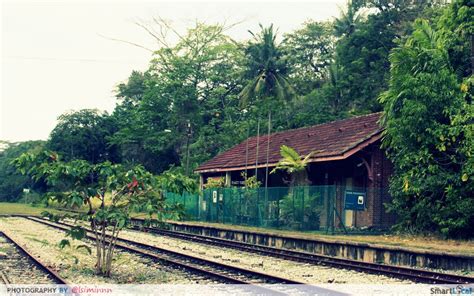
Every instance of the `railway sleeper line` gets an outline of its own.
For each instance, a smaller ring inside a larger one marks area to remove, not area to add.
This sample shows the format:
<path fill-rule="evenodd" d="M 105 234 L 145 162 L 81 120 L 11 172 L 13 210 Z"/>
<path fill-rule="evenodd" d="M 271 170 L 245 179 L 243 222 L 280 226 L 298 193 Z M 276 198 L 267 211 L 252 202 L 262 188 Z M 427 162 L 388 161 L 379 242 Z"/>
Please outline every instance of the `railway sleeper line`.
<path fill-rule="evenodd" d="M 341 268 L 374 274 L 381 274 L 402 279 L 406 279 L 421 283 L 438 284 L 459 284 L 474 283 L 474 278 L 466 276 L 438 272 L 399 266 L 365 262 L 348 259 L 333 257 L 311 253 L 258 245 L 242 242 L 238 242 L 225 239 L 160 229 L 152 227 L 144 227 L 135 224 L 133 229 L 138 231 L 142 228 L 149 232 L 157 234 L 210 245 L 225 247 L 244 251 L 293 261 Z"/>
<path fill-rule="evenodd" d="M 249 285 L 249 289 L 254 292 L 273 295 L 277 294 L 284 295 L 288 293 L 295 294 L 301 293 L 306 294 L 316 292 L 330 294 L 342 294 L 335 291 L 308 285 L 304 283 L 272 275 L 252 270 L 221 263 L 181 253 L 146 244 L 133 241 L 118 237 L 116 245 L 118 248 L 144 256 L 168 264 L 182 268 L 217 279 L 225 283 L 243 285 Z M 43 218 L 29 217 L 23 217 L 30 220 L 64 231 L 68 230 L 73 225 L 62 222 L 52 222 Z M 273 285 L 276 284 L 291 285 L 286 287 L 282 286 L 278 286 L 274 288 L 270 288 L 266 285 Z M 90 231 L 86 229 L 88 239 L 95 240 Z"/>

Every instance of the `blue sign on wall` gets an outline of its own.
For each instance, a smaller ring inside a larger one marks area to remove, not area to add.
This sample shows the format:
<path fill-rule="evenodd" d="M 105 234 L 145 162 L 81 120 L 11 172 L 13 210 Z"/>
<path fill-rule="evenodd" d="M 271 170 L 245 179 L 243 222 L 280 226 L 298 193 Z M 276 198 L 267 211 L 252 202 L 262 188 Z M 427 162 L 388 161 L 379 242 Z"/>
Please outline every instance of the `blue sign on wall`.
<path fill-rule="evenodd" d="M 346 190 L 345 195 L 345 204 L 344 209 L 348 210 L 352 210 L 361 211 L 365 210 L 366 196 L 366 192 L 358 192 L 354 191 Z"/>

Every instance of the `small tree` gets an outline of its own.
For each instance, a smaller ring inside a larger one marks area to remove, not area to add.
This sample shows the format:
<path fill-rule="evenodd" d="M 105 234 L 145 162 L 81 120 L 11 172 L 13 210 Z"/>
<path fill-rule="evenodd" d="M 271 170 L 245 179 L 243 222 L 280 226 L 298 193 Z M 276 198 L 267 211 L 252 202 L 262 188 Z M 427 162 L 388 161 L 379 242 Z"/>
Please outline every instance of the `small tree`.
<path fill-rule="evenodd" d="M 159 179 L 148 172 L 141 166 L 137 166 L 131 169 L 125 169 L 122 165 L 107 163 L 92 164 L 83 160 L 76 160 L 69 162 L 63 162 L 58 159 L 58 155 L 52 152 L 44 151 L 38 154 L 23 154 L 13 162 L 21 173 L 31 175 L 36 179 L 44 178 L 51 187 L 55 188 L 56 192 L 49 192 L 49 196 L 65 207 L 74 208 L 84 205 L 88 209 L 87 213 L 56 215 L 45 212 L 44 215 L 55 221 L 67 218 L 73 218 L 77 221 L 88 221 L 95 238 L 96 252 L 96 273 L 105 276 L 110 276 L 112 268 L 112 261 L 118 236 L 121 231 L 130 224 L 131 213 L 135 211 L 146 211 L 148 215 L 147 221 L 151 223 L 154 213 L 161 219 L 167 218 L 165 213 L 173 212 L 173 208 L 166 205 L 162 192 Z M 79 223 L 67 233 L 71 238 L 80 240 L 86 237 L 86 231 Z M 69 241 L 65 239 L 60 242 L 60 248 L 69 245 Z M 85 245 L 81 245 L 77 248 L 85 248 L 91 253 L 90 248 Z"/>
<path fill-rule="evenodd" d="M 307 170 L 307 166 L 314 152 L 310 153 L 304 157 L 300 156 L 293 148 L 284 145 L 280 147 L 280 151 L 282 158 L 278 163 L 271 173 L 274 173 L 278 170 L 283 170 L 290 174 L 290 189 L 289 194 L 280 201 L 280 218 L 288 224 L 300 222 L 297 216 L 303 217 L 304 215 L 313 216 L 316 209 L 310 207 L 314 202 L 315 197 L 309 197 L 309 188 L 303 188 L 303 199 L 296 197 L 300 196 L 295 190 L 294 186 L 304 186 L 309 184 Z M 304 199 L 307 199 L 305 203 Z"/>
<path fill-rule="evenodd" d="M 309 184 L 309 182 L 306 168 L 308 163 L 314 152 L 309 153 L 305 158 L 301 156 L 292 148 L 285 145 L 280 146 L 280 153 L 282 158 L 277 165 L 270 173 L 274 173 L 278 170 L 283 170 L 290 174 L 290 187 L 296 186 L 300 186 Z"/>
<path fill-rule="evenodd" d="M 244 188 L 249 189 L 256 189 L 260 187 L 261 186 L 261 182 L 257 180 L 256 176 L 247 177 L 247 173 L 246 172 L 242 172 L 241 175 L 244 179 Z"/>

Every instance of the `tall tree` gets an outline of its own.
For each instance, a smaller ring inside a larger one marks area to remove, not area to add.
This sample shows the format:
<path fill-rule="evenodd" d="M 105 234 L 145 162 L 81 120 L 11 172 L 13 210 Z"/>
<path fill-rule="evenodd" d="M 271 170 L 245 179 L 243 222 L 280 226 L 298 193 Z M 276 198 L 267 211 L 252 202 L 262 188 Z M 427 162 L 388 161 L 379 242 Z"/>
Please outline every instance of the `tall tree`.
<path fill-rule="evenodd" d="M 81 159 L 96 163 L 109 160 L 117 163 L 120 159 L 118 150 L 116 146 L 109 143 L 109 138 L 115 133 L 117 129 L 115 121 L 105 112 L 101 112 L 95 109 L 82 109 L 84 110 L 75 111 L 63 114 L 58 119 L 58 123 L 51 133 L 47 145 L 48 148 L 59 152 L 64 156 L 65 160 Z"/>
<path fill-rule="evenodd" d="M 408 3 L 402 0 L 391 1 L 387 0 L 373 0 L 348 2 L 348 8 L 341 13 L 341 17 L 335 21 L 335 32 L 341 36 L 336 45 L 336 61 L 340 68 L 342 86 L 345 91 L 342 98 L 343 107 L 350 113 L 354 114 L 380 111 L 381 107 L 377 100 L 378 95 L 387 89 L 388 84 L 390 64 L 388 59 L 390 50 L 396 46 L 396 40 L 404 37 L 411 32 L 411 23 L 418 17 L 423 15 L 431 5 L 428 1 L 417 1 Z M 359 11 L 370 9 L 366 18 L 358 17 Z"/>
<path fill-rule="evenodd" d="M 362 21 L 362 16 L 359 11 L 362 5 L 362 4 L 356 1 L 347 0 L 346 9 L 341 9 L 339 18 L 336 18 L 334 22 L 334 31 L 336 36 L 344 36 L 348 37 L 354 33 L 357 27 Z"/>
<path fill-rule="evenodd" d="M 21 198 L 24 187 L 25 188 L 42 193 L 46 191 L 46 183 L 42 180 L 36 181 L 29 177 L 21 175 L 11 163 L 11 162 L 22 154 L 28 152 L 34 153 L 43 149 L 45 145 L 45 141 L 26 141 L 28 142 L 12 143 L 8 143 L 4 150 L 0 151 L 0 201 L 17 201 Z"/>
<path fill-rule="evenodd" d="M 167 169 L 169 165 L 178 163 L 178 156 L 171 148 L 163 149 L 158 152 L 149 145 L 147 141 L 150 127 L 154 127 L 157 123 L 152 123 L 144 120 L 141 110 L 144 98 L 147 95 L 154 84 L 150 73 L 144 72 L 133 71 L 126 82 L 118 85 L 116 97 L 117 97 L 117 104 L 112 114 L 112 116 L 117 124 L 117 132 L 110 138 L 110 142 L 120 147 L 122 162 L 132 166 L 142 164 L 148 170 L 154 173 L 158 173 Z"/>
<path fill-rule="evenodd" d="M 242 53 L 238 45 L 225 34 L 226 27 L 222 25 L 208 25 L 198 23 L 184 34 L 178 32 L 163 20 L 156 20 L 156 25 L 172 33 L 176 43 L 170 42 L 168 37 L 150 32 L 160 45 L 160 49 L 155 52 L 149 68 L 144 74 L 135 74 L 119 90 L 119 103 L 114 114 L 118 115 L 124 109 L 129 111 L 123 112 L 130 122 L 121 127 L 114 140 L 134 149 L 151 154 L 156 161 L 144 165 L 153 172 L 161 172 L 174 165 L 185 167 L 189 163 L 188 171 L 209 158 L 232 145 L 245 134 L 240 126 L 242 115 L 238 107 L 237 96 L 240 90 L 241 80 L 240 76 L 242 61 Z"/>
<path fill-rule="evenodd" d="M 266 28 L 260 25 L 261 31 L 257 33 L 250 32 L 253 38 L 246 48 L 247 64 L 246 76 L 250 81 L 244 88 L 240 94 L 241 99 L 244 104 L 266 103 L 269 109 L 268 101 L 272 98 L 278 100 L 278 103 L 283 103 L 293 97 L 293 89 L 286 77 L 288 71 L 288 67 L 282 57 L 282 52 L 276 42 L 276 33 L 271 25 Z M 251 100 L 257 100 L 252 103 Z"/>
<path fill-rule="evenodd" d="M 384 119 L 385 131 L 384 145 L 388 148 L 388 155 L 395 167 L 395 173 L 391 181 L 390 189 L 394 199 L 391 208 L 399 214 L 399 227 L 419 231 L 434 231 L 450 236 L 472 237 L 474 224 L 474 185 L 472 160 L 473 144 L 470 138 L 473 130 L 472 119 L 474 117 L 472 105 L 472 78 L 457 74 L 456 55 L 448 46 L 452 44 L 450 28 L 441 24 L 438 30 L 433 30 L 427 21 L 418 20 L 415 24 L 415 30 L 409 38 L 392 51 L 390 57 L 391 67 L 390 88 L 380 99 L 385 111 Z M 447 13 L 454 19 L 462 9 L 459 1 L 455 1 Z M 463 46 L 469 46 L 468 40 Z"/>
<path fill-rule="evenodd" d="M 325 79 L 325 74 L 329 65 L 333 62 L 334 56 L 334 52 L 335 38 L 332 33 L 331 23 L 327 22 L 322 22 L 310 21 L 303 24 L 302 28 L 290 33 L 284 35 L 284 39 L 281 45 L 281 49 L 283 53 L 282 59 L 284 60 L 288 68 L 287 78 L 290 82 L 297 93 L 301 95 L 307 94 L 321 86 Z"/>
<path fill-rule="evenodd" d="M 268 164 L 270 141 L 270 136 L 272 120 L 271 121 L 272 110 L 284 109 L 288 108 L 281 108 L 282 106 L 286 107 L 286 103 L 292 99 L 294 95 L 293 89 L 286 77 L 287 71 L 287 66 L 282 58 L 282 52 L 276 43 L 276 32 L 274 32 L 273 25 L 265 28 L 260 24 L 261 31 L 256 34 L 249 31 L 254 38 L 248 45 L 246 49 L 247 63 L 247 76 L 250 80 L 240 94 L 243 104 L 247 104 L 252 100 L 256 100 L 252 102 L 262 110 L 268 111 L 267 147 L 262 147 L 266 152 L 266 159 Z M 268 184 L 268 167 L 267 165 L 265 176 L 265 188 Z M 256 125 L 260 126 L 259 121 Z"/>
<path fill-rule="evenodd" d="M 466 0 L 461 1 L 457 0 L 452 3 L 445 11 L 438 23 L 438 30 L 440 30 L 445 37 L 446 43 L 445 45 L 449 54 L 450 61 L 455 70 L 456 74 L 460 77 L 467 77 L 474 74 L 474 9 L 472 1 Z"/>

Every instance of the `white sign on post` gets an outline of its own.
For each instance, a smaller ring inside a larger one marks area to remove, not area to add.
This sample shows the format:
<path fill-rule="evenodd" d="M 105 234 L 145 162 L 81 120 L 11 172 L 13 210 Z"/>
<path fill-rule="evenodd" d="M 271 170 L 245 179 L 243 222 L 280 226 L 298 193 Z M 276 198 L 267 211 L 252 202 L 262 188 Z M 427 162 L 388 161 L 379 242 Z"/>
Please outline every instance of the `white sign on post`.
<path fill-rule="evenodd" d="M 217 203 L 217 191 L 213 191 L 212 194 L 213 203 Z"/>

